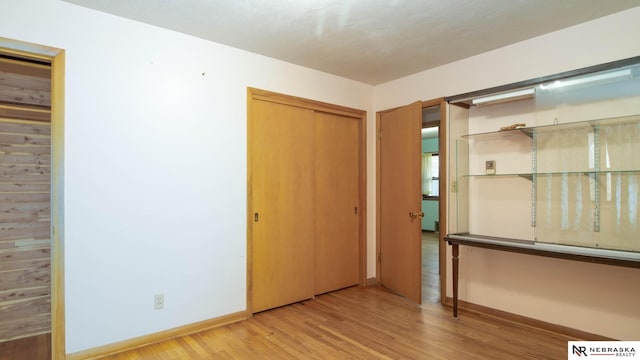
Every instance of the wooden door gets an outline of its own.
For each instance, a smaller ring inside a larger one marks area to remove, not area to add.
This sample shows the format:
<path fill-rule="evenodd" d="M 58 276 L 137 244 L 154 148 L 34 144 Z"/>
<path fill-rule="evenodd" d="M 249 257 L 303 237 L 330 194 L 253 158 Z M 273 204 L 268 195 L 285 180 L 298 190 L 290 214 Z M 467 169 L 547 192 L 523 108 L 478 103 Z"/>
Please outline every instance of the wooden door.
<path fill-rule="evenodd" d="M 314 292 L 313 281 L 314 182 L 313 175 L 314 129 L 314 111 L 271 102 L 254 100 L 251 107 L 250 136 L 250 188 L 252 200 L 252 259 L 251 281 L 252 311 L 256 312 L 311 298 Z"/>
<path fill-rule="evenodd" d="M 380 136 L 379 163 L 380 178 L 379 191 L 380 241 L 379 256 L 380 282 L 384 286 L 418 303 L 421 302 L 421 220 L 419 214 L 421 210 L 421 116 L 422 106 L 419 101 L 411 105 L 380 114 L 378 127 Z"/>
<path fill-rule="evenodd" d="M 359 119 L 346 116 L 316 112 L 315 131 L 315 222 L 314 226 L 315 240 L 314 252 L 315 264 L 314 275 L 315 295 L 357 284 L 359 283 L 359 219 L 360 214 L 359 203 Z"/>

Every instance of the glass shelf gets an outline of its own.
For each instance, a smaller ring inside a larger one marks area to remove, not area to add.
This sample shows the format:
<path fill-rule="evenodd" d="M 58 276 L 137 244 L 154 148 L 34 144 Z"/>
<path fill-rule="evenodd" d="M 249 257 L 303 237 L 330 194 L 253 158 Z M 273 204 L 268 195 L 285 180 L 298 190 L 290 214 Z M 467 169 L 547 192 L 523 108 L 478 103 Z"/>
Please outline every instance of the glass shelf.
<path fill-rule="evenodd" d="M 633 115 L 578 121 L 566 120 L 580 118 L 576 116 L 554 124 L 499 131 L 482 132 L 459 136 L 454 143 L 456 182 L 450 196 L 455 202 L 452 207 L 454 223 L 451 233 L 473 233 L 472 238 L 479 241 L 486 235 L 499 237 L 532 239 L 535 244 L 553 244 L 594 249 L 640 252 L 640 239 L 637 235 L 640 228 L 640 155 L 640 129 L 640 91 L 634 104 L 630 100 Z M 494 162 L 493 171 L 500 170 L 495 174 L 485 174 L 488 162 Z M 478 109 L 477 118 L 486 119 L 496 111 L 484 113 Z M 497 121 L 488 121 L 486 128 L 497 126 Z M 582 118 L 591 115 L 592 111 L 581 111 Z M 512 219 L 504 224 L 495 219 Z M 468 123 L 461 128 L 468 128 Z"/>
<path fill-rule="evenodd" d="M 519 177 L 531 180 L 534 175 L 539 177 L 550 176 L 588 176 L 593 178 L 597 175 L 640 175 L 640 170 L 602 170 L 598 171 L 567 172 L 557 171 L 559 172 L 549 172 L 527 173 L 498 174 L 473 174 L 463 175 L 463 177 L 474 178 L 482 178 Z"/>
<path fill-rule="evenodd" d="M 575 130 L 592 128 L 597 127 L 610 127 L 610 126 L 640 123 L 640 115 L 636 115 L 619 117 L 580 121 L 574 122 L 570 122 L 548 125 L 539 126 L 531 129 L 536 133 L 553 132 L 561 130 Z"/>
<path fill-rule="evenodd" d="M 529 173 L 513 173 L 511 174 L 472 174 L 464 175 L 464 177 L 477 178 L 499 178 L 504 177 L 502 178 L 511 177 L 518 177 L 531 178 L 533 174 Z"/>
<path fill-rule="evenodd" d="M 498 131 L 462 135 L 461 138 L 468 140 L 488 140 L 501 138 L 505 138 L 509 136 L 513 136 L 524 135 L 532 139 L 535 133 L 539 133 L 555 132 L 565 130 L 591 129 L 597 126 L 604 127 L 636 123 L 640 124 L 640 114 L 635 115 L 611 118 L 588 120 L 562 123 L 532 127 L 524 127 L 512 130 Z"/>

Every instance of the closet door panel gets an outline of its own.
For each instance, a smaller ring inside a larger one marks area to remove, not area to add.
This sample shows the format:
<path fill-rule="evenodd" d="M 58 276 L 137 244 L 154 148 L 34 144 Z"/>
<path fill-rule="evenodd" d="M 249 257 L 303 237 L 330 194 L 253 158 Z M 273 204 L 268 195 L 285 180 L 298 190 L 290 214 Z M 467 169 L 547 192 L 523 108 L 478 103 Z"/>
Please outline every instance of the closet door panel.
<path fill-rule="evenodd" d="M 314 182 L 313 178 L 314 134 L 314 111 L 266 101 L 254 101 L 251 110 L 251 155 L 252 171 L 250 184 L 254 217 L 252 224 L 253 243 L 252 248 L 252 311 L 256 312 L 304 300 L 313 297 Z"/>
<path fill-rule="evenodd" d="M 359 161 L 358 153 L 359 145 L 359 122 L 357 118 L 317 112 L 315 126 L 315 212 L 314 232 L 315 236 L 314 247 L 315 268 L 314 273 L 315 293 L 318 294 L 358 284 L 359 280 Z"/>

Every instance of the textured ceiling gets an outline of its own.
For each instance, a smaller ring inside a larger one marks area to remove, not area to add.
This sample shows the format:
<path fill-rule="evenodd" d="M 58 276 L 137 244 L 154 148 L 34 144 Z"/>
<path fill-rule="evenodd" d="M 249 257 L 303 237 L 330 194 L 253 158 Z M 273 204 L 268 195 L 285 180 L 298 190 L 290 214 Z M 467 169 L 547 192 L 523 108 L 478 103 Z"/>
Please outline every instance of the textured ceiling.
<path fill-rule="evenodd" d="M 640 0 L 136 0 L 64 0 L 72 3 L 173 30 L 370 84 L 378 84 L 570 26 L 640 5 Z"/>

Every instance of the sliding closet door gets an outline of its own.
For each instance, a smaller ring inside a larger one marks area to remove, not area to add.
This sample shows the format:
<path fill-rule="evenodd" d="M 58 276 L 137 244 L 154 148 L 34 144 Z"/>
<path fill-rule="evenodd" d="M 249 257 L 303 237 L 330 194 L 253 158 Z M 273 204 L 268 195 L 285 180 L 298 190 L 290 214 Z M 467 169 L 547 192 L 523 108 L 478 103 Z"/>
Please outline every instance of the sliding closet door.
<path fill-rule="evenodd" d="M 252 311 L 257 312 L 313 297 L 314 179 L 313 169 L 314 137 L 314 111 L 297 107 L 270 102 L 254 100 L 251 105 L 250 140 L 251 178 L 252 222 L 252 300 Z"/>
<path fill-rule="evenodd" d="M 314 249 L 315 267 L 314 271 L 315 293 L 319 294 L 357 284 L 359 280 L 359 218 L 361 210 L 359 206 L 359 119 L 346 116 L 317 112 L 315 126 L 315 205 L 316 209 L 314 230 L 315 234 Z"/>

